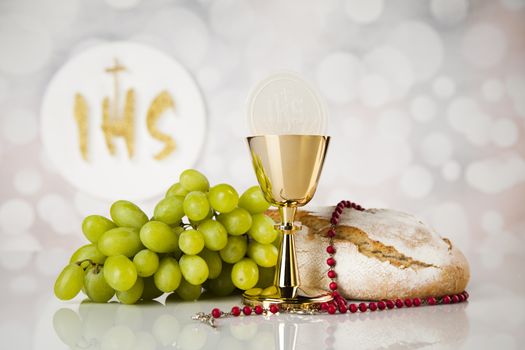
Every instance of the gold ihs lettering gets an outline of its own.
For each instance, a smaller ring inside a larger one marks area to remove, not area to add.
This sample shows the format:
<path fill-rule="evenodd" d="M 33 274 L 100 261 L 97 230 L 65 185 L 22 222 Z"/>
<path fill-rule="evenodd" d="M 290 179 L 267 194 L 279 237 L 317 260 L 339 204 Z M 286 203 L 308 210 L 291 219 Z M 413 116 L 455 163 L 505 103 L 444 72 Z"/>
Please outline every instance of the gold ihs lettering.
<path fill-rule="evenodd" d="M 75 93 L 74 112 L 74 116 L 78 126 L 79 144 L 80 151 L 83 159 L 86 161 L 88 160 L 88 107 L 85 98 L 79 93 Z"/>
<path fill-rule="evenodd" d="M 164 143 L 164 148 L 153 157 L 156 159 L 161 160 L 167 157 L 175 150 L 176 146 L 174 139 L 167 134 L 161 132 L 156 125 L 162 114 L 164 112 L 168 109 L 174 109 L 175 105 L 173 99 L 167 91 L 162 91 L 152 102 L 147 113 L 147 119 L 146 121 L 148 130 L 152 137 Z"/>
<path fill-rule="evenodd" d="M 102 124 L 101 126 L 109 152 L 113 155 L 115 154 L 115 147 L 113 143 L 113 137 L 123 137 L 125 141 L 129 157 L 132 158 L 134 151 L 134 116 L 135 94 L 133 89 L 127 90 L 122 117 L 119 112 L 119 85 L 118 74 L 127 69 L 115 59 L 113 67 L 109 67 L 105 71 L 114 76 L 114 99 L 111 107 L 109 97 L 104 97 L 102 105 Z"/>

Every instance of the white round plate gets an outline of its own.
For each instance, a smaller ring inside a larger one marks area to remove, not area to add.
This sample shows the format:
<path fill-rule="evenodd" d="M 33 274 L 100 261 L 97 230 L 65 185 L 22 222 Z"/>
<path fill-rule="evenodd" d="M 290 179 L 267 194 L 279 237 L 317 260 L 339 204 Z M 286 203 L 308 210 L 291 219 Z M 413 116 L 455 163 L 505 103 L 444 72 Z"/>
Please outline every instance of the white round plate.
<path fill-rule="evenodd" d="M 50 160 L 66 180 L 82 191 L 95 196 L 113 200 L 122 199 L 136 200 L 149 198 L 162 193 L 172 184 L 178 181 L 178 174 L 183 170 L 194 165 L 198 158 L 204 141 L 206 124 L 205 107 L 200 91 L 193 79 L 180 63 L 160 51 L 141 44 L 126 42 L 115 42 L 91 48 L 75 56 L 60 68 L 49 84 L 43 98 L 41 113 L 41 136 L 45 150 Z M 124 106 L 124 98 L 128 89 L 135 89 L 134 139 L 134 156 L 129 158 L 124 140 L 121 136 L 112 138 L 117 154 L 111 155 L 106 144 L 102 128 L 102 102 L 105 97 L 114 98 L 114 76 L 104 71 L 113 65 L 116 58 L 127 70 L 119 74 L 120 88 L 120 109 Z M 176 148 L 170 155 L 160 161 L 153 157 L 163 149 L 164 144 L 149 134 L 146 122 L 147 113 L 154 98 L 164 90 L 170 93 L 176 108 L 164 111 L 157 122 L 157 129 L 175 139 Z M 74 102 L 77 92 L 85 98 L 88 108 L 88 161 L 83 159 L 79 144 L 79 131 L 74 112 Z"/>

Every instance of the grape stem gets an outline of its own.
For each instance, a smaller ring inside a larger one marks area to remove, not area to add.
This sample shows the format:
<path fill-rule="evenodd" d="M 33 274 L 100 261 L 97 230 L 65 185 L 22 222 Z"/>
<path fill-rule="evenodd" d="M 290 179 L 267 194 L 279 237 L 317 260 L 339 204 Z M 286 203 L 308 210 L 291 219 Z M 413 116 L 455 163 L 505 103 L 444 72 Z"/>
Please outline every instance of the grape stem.
<path fill-rule="evenodd" d="M 89 262 L 89 264 L 95 268 L 95 273 L 98 273 L 100 265 L 101 266 L 103 266 L 103 264 L 98 264 L 94 262 L 90 259 L 83 259 L 85 260 L 77 261 L 76 264 L 80 266 L 85 262 Z M 83 269 L 86 270 L 87 268 L 87 267 Z"/>

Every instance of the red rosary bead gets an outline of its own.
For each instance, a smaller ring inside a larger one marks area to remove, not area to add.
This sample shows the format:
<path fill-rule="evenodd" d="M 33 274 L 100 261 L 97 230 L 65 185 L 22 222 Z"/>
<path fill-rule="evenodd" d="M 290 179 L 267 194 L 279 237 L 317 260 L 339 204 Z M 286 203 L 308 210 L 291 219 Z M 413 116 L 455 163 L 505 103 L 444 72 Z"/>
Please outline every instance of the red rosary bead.
<path fill-rule="evenodd" d="M 221 312 L 220 309 L 216 308 L 214 308 L 211 313 L 213 314 L 211 315 L 215 318 L 219 318 L 221 316 Z"/>
<path fill-rule="evenodd" d="M 336 290 L 338 287 L 337 283 L 335 282 L 331 282 L 329 285 L 330 290 Z"/>
<path fill-rule="evenodd" d="M 337 225 L 338 223 L 338 219 L 335 219 L 333 216 L 330 221 L 331 224 L 333 225 Z"/>
<path fill-rule="evenodd" d="M 348 308 L 349 308 L 349 309 L 351 313 L 356 313 L 358 309 L 357 305 L 353 303 L 351 303 Z"/>
<path fill-rule="evenodd" d="M 393 309 L 395 307 L 395 303 L 391 300 L 387 300 L 386 303 L 387 308 L 389 309 Z"/>
<path fill-rule="evenodd" d="M 337 275 L 335 271 L 333 270 L 329 270 L 327 274 L 329 278 L 331 278 L 332 279 L 337 277 Z"/>
<path fill-rule="evenodd" d="M 421 305 L 421 301 L 420 298 L 416 298 L 418 297 L 414 298 L 412 302 L 413 302 L 413 306 L 418 307 Z"/>
<path fill-rule="evenodd" d="M 336 231 L 333 229 L 329 229 L 327 232 L 327 236 L 331 238 L 335 237 L 336 235 Z"/>
<path fill-rule="evenodd" d="M 377 304 L 374 302 L 370 302 L 368 305 L 368 307 L 370 310 L 371 311 L 376 311 L 377 309 Z"/>
<path fill-rule="evenodd" d="M 463 294 L 465 296 L 465 300 L 468 300 L 469 297 L 469 293 L 466 291 L 464 291 Z"/>
<path fill-rule="evenodd" d="M 320 304 L 320 309 L 324 311 L 327 311 L 328 309 L 328 303 L 324 302 Z"/>
<path fill-rule="evenodd" d="M 335 306 L 336 305 L 331 304 L 328 306 L 328 310 L 327 310 L 329 314 L 335 314 L 335 313 L 337 310 Z"/>
<path fill-rule="evenodd" d="M 412 300 L 410 299 L 405 299 L 404 303 L 406 307 L 412 307 Z"/>
<path fill-rule="evenodd" d="M 401 299 L 397 299 L 395 302 L 396 307 L 398 308 L 402 308 L 404 304 L 402 300 Z"/>
<path fill-rule="evenodd" d="M 263 313 L 264 310 L 263 310 L 262 306 L 258 305 L 257 304 L 254 308 L 254 310 L 255 314 L 259 315 Z"/>
<path fill-rule="evenodd" d="M 364 303 L 360 303 L 359 306 L 359 310 L 362 312 L 366 312 L 367 310 L 367 305 Z"/>
<path fill-rule="evenodd" d="M 459 302 L 463 302 L 465 301 L 465 297 L 464 294 L 460 293 L 462 294 L 458 294 L 459 300 Z"/>
<path fill-rule="evenodd" d="M 428 297 L 427 300 L 427 304 L 430 305 L 435 305 L 437 302 L 436 298 L 432 297 Z"/>
<path fill-rule="evenodd" d="M 327 265 L 332 266 L 332 267 L 335 266 L 336 262 L 334 258 L 331 257 L 326 260 Z"/>
<path fill-rule="evenodd" d="M 330 245 L 328 246 L 327 246 L 326 250 L 328 254 L 333 254 L 335 253 L 335 249 L 334 246 Z"/>
<path fill-rule="evenodd" d="M 448 304 L 452 301 L 451 300 L 450 296 L 447 295 L 442 298 L 442 303 L 444 304 Z"/>
<path fill-rule="evenodd" d="M 347 306 L 345 304 L 341 304 L 340 306 L 339 304 L 339 312 L 343 314 L 347 312 Z"/>
<path fill-rule="evenodd" d="M 377 304 L 378 309 L 382 311 L 383 310 L 386 308 L 386 303 L 383 301 L 379 301 Z"/>
<path fill-rule="evenodd" d="M 248 316 L 252 313 L 252 309 L 248 306 L 244 306 L 243 309 L 243 313 L 247 316 Z"/>
<path fill-rule="evenodd" d="M 277 305 L 273 304 L 270 307 L 270 312 L 273 314 L 277 314 L 275 313 L 279 312 L 279 307 Z"/>
<path fill-rule="evenodd" d="M 240 308 L 237 306 L 233 306 L 231 310 L 231 314 L 234 316 L 239 316 L 241 312 Z"/>
<path fill-rule="evenodd" d="M 459 299 L 458 295 L 453 295 L 451 298 L 452 303 L 458 303 L 459 301 Z"/>

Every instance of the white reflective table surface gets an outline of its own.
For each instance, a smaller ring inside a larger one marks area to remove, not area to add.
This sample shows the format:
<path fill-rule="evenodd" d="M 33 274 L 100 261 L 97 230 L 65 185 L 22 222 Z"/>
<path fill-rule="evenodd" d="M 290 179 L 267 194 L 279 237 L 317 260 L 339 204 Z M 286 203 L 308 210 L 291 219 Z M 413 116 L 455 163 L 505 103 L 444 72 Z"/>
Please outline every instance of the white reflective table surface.
<path fill-rule="evenodd" d="M 190 318 L 198 311 L 209 312 L 214 306 L 226 311 L 239 302 L 239 296 L 217 299 L 206 299 L 194 302 L 183 302 L 170 297 L 165 301 L 130 306 L 116 303 L 96 304 L 76 299 L 69 302 L 61 302 L 45 292 L 34 304 L 21 301 L 2 300 L 2 322 L 0 328 L 0 349 L 179 349 L 183 350 L 212 349 L 265 349 L 421 349 L 519 349 L 525 347 L 525 298 L 507 293 L 495 285 L 470 289 L 471 298 L 468 303 L 396 310 L 339 315 L 308 316 L 290 315 L 255 316 L 223 319 L 218 320 L 216 329 Z"/>

